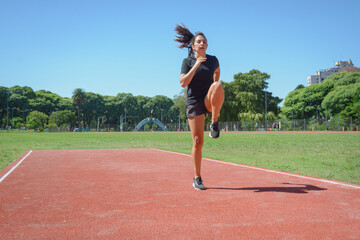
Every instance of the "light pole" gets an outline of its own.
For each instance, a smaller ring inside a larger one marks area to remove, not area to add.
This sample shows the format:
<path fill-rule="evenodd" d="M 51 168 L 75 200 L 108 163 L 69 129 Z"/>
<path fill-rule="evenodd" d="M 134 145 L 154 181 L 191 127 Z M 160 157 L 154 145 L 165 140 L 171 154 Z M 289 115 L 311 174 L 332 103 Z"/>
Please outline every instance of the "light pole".
<path fill-rule="evenodd" d="M 162 122 L 162 111 L 165 109 L 161 109 L 161 124 Z"/>
<path fill-rule="evenodd" d="M 99 119 L 102 117 L 98 117 L 97 126 L 97 132 L 99 132 Z"/>
<path fill-rule="evenodd" d="M 8 130 L 8 115 L 9 109 L 8 104 L 9 96 L 8 96 L 11 92 L 8 91 L 7 94 L 7 122 L 6 127 Z"/>
<path fill-rule="evenodd" d="M 127 120 L 126 122 L 127 117 L 126 102 L 126 95 L 121 98 L 124 100 L 125 105 L 124 109 L 124 113 L 125 117 L 124 115 L 125 121 L 125 132 L 126 130 L 126 126 L 127 128 L 126 124 Z"/>
<path fill-rule="evenodd" d="M 317 131 L 318 119 L 318 111 L 319 105 L 317 105 L 316 108 L 316 126 L 315 127 Z"/>
<path fill-rule="evenodd" d="M 17 107 L 10 108 L 12 109 L 12 119 L 13 117 L 13 113 L 16 108 Z"/>
<path fill-rule="evenodd" d="M 57 111 L 60 109 L 56 108 L 55 107 L 56 113 L 55 111 L 56 117 L 56 127 L 58 127 L 57 122 Z"/>
<path fill-rule="evenodd" d="M 125 106 L 124 110 L 125 114 L 125 132 L 126 130 L 126 95 L 121 98 L 124 100 Z M 121 116 L 120 119 L 121 121 Z M 121 130 L 122 132 L 122 129 Z"/>
<path fill-rule="evenodd" d="M 126 104 L 126 97 L 124 98 L 125 102 L 125 132 L 127 129 L 127 117 L 126 119 L 127 115 Z"/>
<path fill-rule="evenodd" d="M 267 91 L 265 91 L 265 123 L 266 127 L 265 125 L 265 131 L 267 131 Z"/>
<path fill-rule="evenodd" d="M 123 122 L 123 115 L 121 115 L 120 118 L 120 131 L 123 131 L 123 126 L 122 128 Z"/>

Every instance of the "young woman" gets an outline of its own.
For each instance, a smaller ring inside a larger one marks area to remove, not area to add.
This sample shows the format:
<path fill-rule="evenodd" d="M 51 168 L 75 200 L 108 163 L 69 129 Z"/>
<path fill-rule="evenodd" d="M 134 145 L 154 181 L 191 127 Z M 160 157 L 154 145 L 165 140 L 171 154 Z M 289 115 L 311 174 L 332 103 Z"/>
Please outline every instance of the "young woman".
<path fill-rule="evenodd" d="M 205 190 L 201 176 L 201 171 L 202 149 L 204 141 L 205 114 L 211 114 L 210 135 L 211 138 L 218 138 L 220 133 L 218 125 L 218 118 L 224 99 L 224 92 L 222 84 L 219 81 L 220 73 L 220 69 L 218 60 L 215 56 L 207 55 L 206 52 L 208 46 L 206 37 L 202 32 L 197 32 L 194 36 L 185 25 L 177 25 L 175 29 L 177 35 L 175 41 L 180 42 L 179 48 L 188 48 L 188 57 L 183 60 L 181 70 L 180 83 L 183 88 L 187 87 L 187 107 L 186 111 L 188 120 L 192 135 L 193 145 L 191 154 L 193 163 L 194 173 L 193 185 L 196 190 Z"/>

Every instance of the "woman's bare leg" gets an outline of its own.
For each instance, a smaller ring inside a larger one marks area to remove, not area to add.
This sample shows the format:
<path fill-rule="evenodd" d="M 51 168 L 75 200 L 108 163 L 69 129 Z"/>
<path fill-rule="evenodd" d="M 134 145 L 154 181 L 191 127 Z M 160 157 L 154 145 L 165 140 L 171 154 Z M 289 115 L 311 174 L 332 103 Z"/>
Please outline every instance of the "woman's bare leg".
<path fill-rule="evenodd" d="M 222 84 L 219 82 L 214 82 L 209 89 L 209 90 L 205 98 L 205 105 L 208 111 L 212 113 L 212 122 L 217 122 L 218 118 L 222 105 L 224 101 L 224 90 Z"/>
<path fill-rule="evenodd" d="M 189 125 L 191 130 L 193 143 L 192 152 L 191 156 L 193 164 L 195 177 L 196 178 L 201 176 L 201 167 L 202 153 L 202 149 L 204 141 L 204 132 L 205 118 L 205 114 L 194 117 L 188 118 Z"/>

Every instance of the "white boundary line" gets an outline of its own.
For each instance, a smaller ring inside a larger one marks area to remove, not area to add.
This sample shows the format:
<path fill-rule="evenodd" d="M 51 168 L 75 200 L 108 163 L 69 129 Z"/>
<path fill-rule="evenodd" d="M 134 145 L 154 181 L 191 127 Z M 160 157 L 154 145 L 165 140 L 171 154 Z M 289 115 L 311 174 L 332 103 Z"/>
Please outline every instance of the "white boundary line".
<path fill-rule="evenodd" d="M 203 158 L 203 160 L 205 160 L 217 163 L 234 166 L 252 169 L 262 171 L 280 174 L 295 177 L 322 182 L 327 183 L 338 185 L 351 188 L 360 189 L 360 186 L 348 184 L 340 182 L 318 178 L 315 178 L 301 175 L 284 172 L 269 169 L 256 167 L 251 166 L 247 165 L 233 163 L 216 160 L 215 159 Z M 155 150 L 165 152 L 191 157 L 191 155 L 187 154 L 180 153 L 164 150 L 157 149 L 153 148 L 153 150 Z"/>
<path fill-rule="evenodd" d="M 5 180 L 6 177 L 20 165 L 32 152 L 32 150 L 30 150 L 18 163 L 7 172 L 4 176 L 0 178 L 0 183 L 4 180 Z"/>

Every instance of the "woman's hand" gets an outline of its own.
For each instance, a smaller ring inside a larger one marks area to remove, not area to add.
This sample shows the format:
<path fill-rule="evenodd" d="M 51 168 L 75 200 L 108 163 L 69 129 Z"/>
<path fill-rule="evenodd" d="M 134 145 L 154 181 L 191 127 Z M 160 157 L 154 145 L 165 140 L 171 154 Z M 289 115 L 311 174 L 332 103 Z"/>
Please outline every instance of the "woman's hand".
<path fill-rule="evenodd" d="M 207 60 L 206 56 L 203 57 L 201 56 L 197 58 L 195 63 L 193 67 L 191 69 L 187 74 L 181 74 L 180 77 L 180 83 L 182 87 L 185 87 L 191 82 L 194 75 L 196 71 L 201 64 Z"/>
<path fill-rule="evenodd" d="M 205 55 L 205 57 L 201 56 L 199 57 L 198 57 L 195 63 L 194 67 L 198 68 L 201 64 L 202 63 L 206 61 L 207 59 Z"/>

